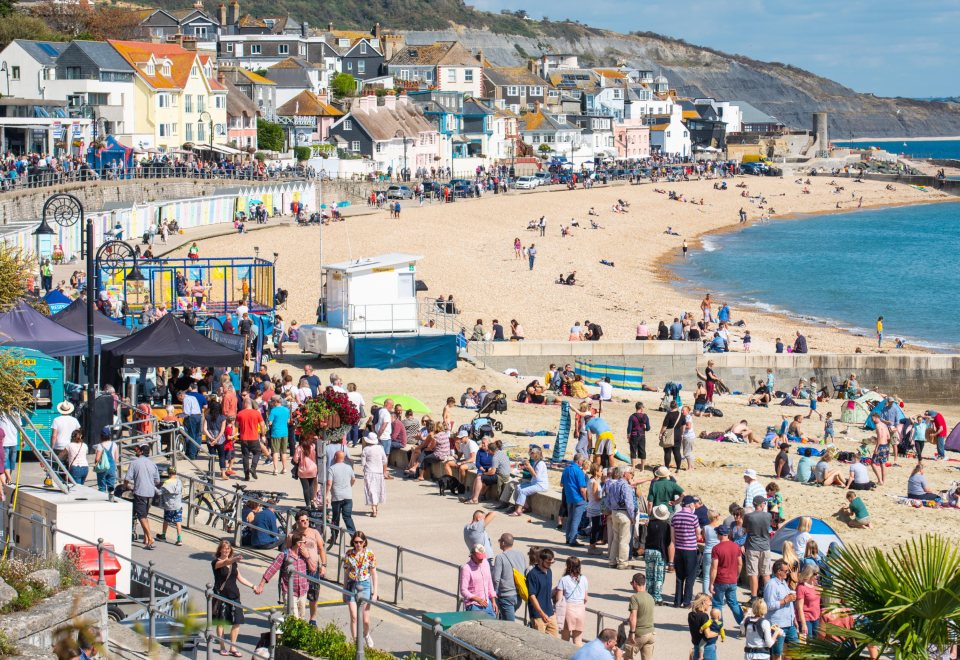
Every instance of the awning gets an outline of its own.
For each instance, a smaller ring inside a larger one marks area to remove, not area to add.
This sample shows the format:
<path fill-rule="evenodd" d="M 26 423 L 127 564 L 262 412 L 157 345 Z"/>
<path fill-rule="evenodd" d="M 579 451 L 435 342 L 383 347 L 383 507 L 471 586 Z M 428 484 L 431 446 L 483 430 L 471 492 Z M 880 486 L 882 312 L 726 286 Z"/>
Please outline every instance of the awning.
<path fill-rule="evenodd" d="M 246 152 L 234 148 L 227 145 L 218 145 L 216 144 L 212 146 L 212 150 L 226 155 L 240 155 Z"/>

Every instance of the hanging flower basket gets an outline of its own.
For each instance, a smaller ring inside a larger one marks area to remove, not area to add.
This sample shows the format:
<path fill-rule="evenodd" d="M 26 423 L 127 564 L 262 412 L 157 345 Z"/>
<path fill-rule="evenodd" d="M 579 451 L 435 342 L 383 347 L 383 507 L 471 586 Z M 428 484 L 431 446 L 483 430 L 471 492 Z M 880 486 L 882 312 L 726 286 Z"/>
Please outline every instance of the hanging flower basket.
<path fill-rule="evenodd" d="M 294 426 L 301 436 L 315 437 L 320 436 L 329 441 L 336 439 L 341 439 L 348 428 L 359 421 L 359 411 L 344 393 L 334 391 L 332 388 L 327 388 L 324 392 L 314 397 L 305 400 L 302 406 L 295 411 L 293 418 Z"/>

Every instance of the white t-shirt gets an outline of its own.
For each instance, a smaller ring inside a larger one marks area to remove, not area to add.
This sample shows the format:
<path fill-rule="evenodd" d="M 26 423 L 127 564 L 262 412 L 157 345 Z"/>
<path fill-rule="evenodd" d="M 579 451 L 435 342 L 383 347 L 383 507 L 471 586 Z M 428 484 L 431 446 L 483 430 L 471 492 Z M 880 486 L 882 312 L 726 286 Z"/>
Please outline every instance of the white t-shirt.
<path fill-rule="evenodd" d="M 599 391 L 600 400 L 604 401 L 608 401 L 612 400 L 613 396 L 613 385 L 604 381 L 600 381 L 598 385 L 600 392 Z"/>
<path fill-rule="evenodd" d="M 355 392 L 348 392 L 347 394 L 348 400 L 352 403 L 357 407 L 358 411 L 366 409 L 365 401 L 362 395 L 358 392 L 354 391 Z"/>
<path fill-rule="evenodd" d="M 564 575 L 558 582 L 557 588 L 563 592 L 564 598 L 568 603 L 580 604 L 584 602 L 584 598 L 588 592 L 588 581 L 586 577 L 581 575 L 578 579 L 568 575 Z"/>
<path fill-rule="evenodd" d="M 312 398 L 312 390 L 308 387 L 304 387 L 300 388 L 297 388 L 295 392 L 295 396 L 297 403 L 302 404 L 307 399 Z"/>
<path fill-rule="evenodd" d="M 4 432 L 3 447 L 17 446 L 19 437 L 19 432 L 13 422 L 8 416 L 5 415 L 0 418 L 0 427 Z"/>
<path fill-rule="evenodd" d="M 79 421 L 74 417 L 67 415 L 60 415 L 55 418 L 51 424 L 51 436 L 55 429 L 57 436 L 53 449 L 57 451 L 64 449 L 70 444 L 70 438 L 73 432 L 81 428 Z"/>
<path fill-rule="evenodd" d="M 375 429 L 380 429 L 379 434 L 379 440 L 391 440 L 392 423 L 391 412 L 384 407 L 381 407 L 378 412 L 378 417 L 376 422 Z"/>
<path fill-rule="evenodd" d="M 69 443 L 67 450 L 67 456 L 65 464 L 68 469 L 72 467 L 89 467 L 88 458 L 89 449 L 85 443 Z"/>
<path fill-rule="evenodd" d="M 870 479 L 867 469 L 862 463 L 857 462 L 850 465 L 850 472 L 854 478 L 854 483 L 861 484 L 869 483 Z"/>

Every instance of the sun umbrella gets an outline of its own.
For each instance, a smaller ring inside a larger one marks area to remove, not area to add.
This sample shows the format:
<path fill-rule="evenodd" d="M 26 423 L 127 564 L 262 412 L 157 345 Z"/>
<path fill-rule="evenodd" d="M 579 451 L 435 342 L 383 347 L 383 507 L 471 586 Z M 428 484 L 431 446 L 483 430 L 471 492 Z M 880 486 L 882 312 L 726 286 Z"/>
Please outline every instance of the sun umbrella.
<path fill-rule="evenodd" d="M 320 207 L 322 209 L 326 209 L 327 207 L 327 205 L 325 204 L 321 204 Z"/>
<path fill-rule="evenodd" d="M 392 399 L 395 405 L 398 404 L 405 410 L 410 409 L 415 413 L 428 414 L 432 411 L 422 402 L 414 397 L 406 395 L 391 395 L 380 395 L 374 398 L 373 402 L 381 407 L 386 399 Z"/>
<path fill-rule="evenodd" d="M 347 201 L 337 202 L 337 207 L 341 208 L 346 207 L 351 205 L 351 202 Z"/>

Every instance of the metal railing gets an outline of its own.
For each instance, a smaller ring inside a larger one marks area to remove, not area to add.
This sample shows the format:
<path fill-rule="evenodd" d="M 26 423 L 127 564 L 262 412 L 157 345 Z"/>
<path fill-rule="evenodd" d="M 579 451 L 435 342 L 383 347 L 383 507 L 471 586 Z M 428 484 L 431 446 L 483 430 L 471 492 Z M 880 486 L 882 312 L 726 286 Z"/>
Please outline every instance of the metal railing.
<path fill-rule="evenodd" d="M 77 485 L 67 469 L 29 417 L 18 410 L 17 413 L 9 416 L 19 432 L 21 441 L 26 444 L 29 449 L 36 457 L 40 463 L 44 472 L 54 486 L 64 494 L 68 493 L 71 487 Z"/>

